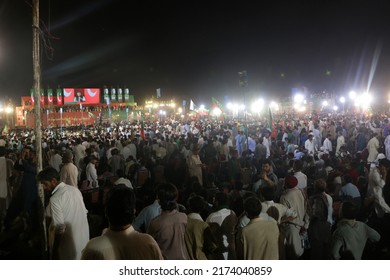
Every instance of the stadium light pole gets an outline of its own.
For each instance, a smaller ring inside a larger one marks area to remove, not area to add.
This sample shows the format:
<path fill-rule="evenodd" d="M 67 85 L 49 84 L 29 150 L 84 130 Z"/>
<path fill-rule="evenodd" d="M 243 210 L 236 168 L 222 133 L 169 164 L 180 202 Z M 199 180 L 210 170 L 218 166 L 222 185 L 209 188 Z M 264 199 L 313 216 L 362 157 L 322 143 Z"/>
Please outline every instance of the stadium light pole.
<path fill-rule="evenodd" d="M 60 132 L 62 136 L 63 125 L 62 120 L 63 113 L 63 109 L 61 106 L 60 111 Z"/>
<path fill-rule="evenodd" d="M 343 111 L 342 112 L 344 116 L 345 113 L 344 108 L 345 100 L 346 102 L 345 97 L 341 96 L 343 97 L 340 97 L 340 101 L 342 104 Z"/>

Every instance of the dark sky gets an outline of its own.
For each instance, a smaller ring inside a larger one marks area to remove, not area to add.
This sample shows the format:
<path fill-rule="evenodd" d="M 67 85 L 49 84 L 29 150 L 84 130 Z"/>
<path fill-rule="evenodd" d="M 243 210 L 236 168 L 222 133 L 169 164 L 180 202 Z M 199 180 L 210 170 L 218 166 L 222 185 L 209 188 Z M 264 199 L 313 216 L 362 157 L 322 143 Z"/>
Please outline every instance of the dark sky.
<path fill-rule="evenodd" d="M 221 1 L 217 0 L 154 1 L 144 0 L 133 1 L 115 0 L 40 0 L 41 27 L 44 40 L 42 47 L 42 83 L 44 87 L 122 87 L 129 87 L 137 102 L 154 94 L 157 88 L 161 88 L 163 97 L 175 97 L 179 100 L 192 98 L 195 102 L 208 102 L 211 96 L 221 98 L 229 95 L 232 99 L 241 97 L 244 90 L 247 95 L 289 96 L 293 87 L 305 87 L 311 92 L 327 91 L 342 94 L 352 89 L 363 90 L 369 87 L 376 95 L 390 93 L 390 2 L 385 0 L 350 1 L 308 0 Z M 3 0 L 0 4 L 0 97 L 29 95 L 32 84 L 32 0 Z M 238 86 L 238 71 L 246 70 L 248 74 L 248 86 L 243 89 Z"/>

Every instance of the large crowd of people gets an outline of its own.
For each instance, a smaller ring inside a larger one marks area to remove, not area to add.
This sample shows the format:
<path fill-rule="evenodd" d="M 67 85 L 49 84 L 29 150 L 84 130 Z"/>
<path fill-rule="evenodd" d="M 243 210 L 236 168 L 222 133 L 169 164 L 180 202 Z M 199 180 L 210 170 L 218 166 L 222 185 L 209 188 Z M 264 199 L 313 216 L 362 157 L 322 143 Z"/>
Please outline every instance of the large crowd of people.
<path fill-rule="evenodd" d="M 385 259 L 390 257 L 390 130 L 388 115 L 384 114 L 367 115 L 351 113 L 345 114 L 313 113 L 309 115 L 278 114 L 271 119 L 247 119 L 246 124 L 234 119 L 226 120 L 209 119 L 148 121 L 111 123 L 85 127 L 52 128 L 42 131 L 42 143 L 36 143 L 34 130 L 12 129 L 0 138 L 0 259 L 189 259 L 194 260 L 271 259 Z M 43 170 L 37 172 L 37 157 L 35 151 L 36 145 L 42 145 Z M 37 184 L 43 184 L 45 202 L 41 202 Z"/>

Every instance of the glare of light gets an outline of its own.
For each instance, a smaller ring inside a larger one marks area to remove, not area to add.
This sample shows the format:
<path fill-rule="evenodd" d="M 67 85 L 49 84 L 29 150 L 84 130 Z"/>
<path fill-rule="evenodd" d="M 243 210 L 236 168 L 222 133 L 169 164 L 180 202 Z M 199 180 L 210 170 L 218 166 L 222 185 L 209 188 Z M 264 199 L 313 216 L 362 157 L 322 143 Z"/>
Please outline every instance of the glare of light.
<path fill-rule="evenodd" d="M 228 102 L 226 106 L 228 108 L 226 109 L 232 110 L 233 108 L 233 104 L 230 102 Z"/>
<path fill-rule="evenodd" d="M 270 108 L 275 110 L 278 111 L 279 110 L 279 106 L 276 102 L 272 101 L 269 106 Z"/>
<path fill-rule="evenodd" d="M 4 110 L 1 106 L 0 108 L 0 112 L 3 112 Z"/>
<path fill-rule="evenodd" d="M 175 103 L 171 103 L 170 106 L 174 108 L 176 107 L 176 104 Z"/>
<path fill-rule="evenodd" d="M 160 110 L 159 113 L 161 115 L 166 115 L 166 111 L 162 110 Z"/>
<path fill-rule="evenodd" d="M 252 103 L 251 107 L 251 111 L 254 113 L 259 112 L 263 109 L 264 104 L 264 100 L 262 99 L 260 99 Z"/>
<path fill-rule="evenodd" d="M 360 98 L 360 103 L 363 109 L 364 108 L 368 108 L 370 105 L 372 101 L 372 95 L 368 93 L 363 94 Z"/>
<path fill-rule="evenodd" d="M 322 104 L 324 107 L 328 106 L 328 103 L 325 99 L 322 103 Z"/>
<path fill-rule="evenodd" d="M 304 96 L 302 94 L 298 93 L 294 96 L 294 103 L 302 103 L 304 99 Z"/>
<path fill-rule="evenodd" d="M 294 109 L 297 110 L 300 108 L 300 105 L 295 103 L 293 106 Z"/>
<path fill-rule="evenodd" d="M 178 108 L 178 113 L 181 114 L 183 110 L 181 109 L 183 108 Z"/>
<path fill-rule="evenodd" d="M 300 107 L 298 111 L 302 112 L 306 111 L 306 107 L 305 106 L 301 106 L 303 107 Z"/>
<path fill-rule="evenodd" d="M 336 111 L 338 110 L 338 106 L 334 105 L 336 106 L 333 106 L 333 110 Z"/>
<path fill-rule="evenodd" d="M 220 116 L 222 112 L 220 108 L 216 107 L 212 110 L 212 115 L 217 116 L 215 117 L 219 117 Z"/>
<path fill-rule="evenodd" d="M 345 103 L 345 97 L 341 96 L 343 97 L 340 97 L 340 101 L 341 103 Z"/>
<path fill-rule="evenodd" d="M 349 94 L 349 98 L 351 99 L 355 99 L 356 97 L 356 92 L 354 91 L 350 91 Z"/>
<path fill-rule="evenodd" d="M 200 107 L 200 110 L 204 110 L 205 109 L 205 105 L 201 104 L 203 105 L 200 105 L 199 109 Z"/>
<path fill-rule="evenodd" d="M 239 106 L 239 110 L 244 111 L 245 109 L 245 105 L 244 104 L 240 104 Z"/>

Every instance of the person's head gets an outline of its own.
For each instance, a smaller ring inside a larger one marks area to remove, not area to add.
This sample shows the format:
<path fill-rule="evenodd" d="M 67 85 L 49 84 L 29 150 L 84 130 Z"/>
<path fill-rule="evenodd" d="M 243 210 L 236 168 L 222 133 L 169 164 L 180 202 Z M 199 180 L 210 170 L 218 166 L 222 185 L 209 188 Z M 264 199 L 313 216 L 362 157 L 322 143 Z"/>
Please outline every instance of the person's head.
<path fill-rule="evenodd" d="M 297 186 L 298 185 L 298 181 L 296 177 L 293 175 L 290 175 L 286 176 L 284 184 L 285 184 L 285 188 L 287 189 L 291 189 Z"/>
<path fill-rule="evenodd" d="M 213 201 L 215 209 L 220 209 L 226 207 L 228 207 L 229 202 L 227 194 L 223 192 L 217 192 L 214 197 L 214 201 Z"/>
<path fill-rule="evenodd" d="M 262 188 L 261 189 L 261 194 L 265 201 L 270 201 L 274 200 L 275 195 L 275 191 L 273 187 L 270 187 L 266 186 Z"/>
<path fill-rule="evenodd" d="M 119 150 L 116 148 L 115 148 L 111 150 L 111 154 L 112 156 L 117 155 L 119 154 Z"/>
<path fill-rule="evenodd" d="M 118 184 L 120 185 L 115 186 L 107 193 L 105 203 L 105 213 L 111 228 L 121 228 L 128 225 L 131 225 L 134 219 L 134 216 L 136 201 L 135 195 L 132 189 L 129 188 L 122 184 Z"/>
<path fill-rule="evenodd" d="M 345 174 L 343 178 L 344 180 L 345 185 L 346 184 L 354 182 L 353 181 L 353 179 L 351 175 L 347 174 L 346 175 Z"/>
<path fill-rule="evenodd" d="M 62 157 L 62 161 L 64 164 L 68 163 L 73 162 L 73 154 L 70 150 L 66 150 L 63 155 Z"/>
<path fill-rule="evenodd" d="M 325 192 L 327 185 L 326 181 L 323 179 L 318 179 L 314 181 L 314 192 L 316 193 L 320 193 Z"/>
<path fill-rule="evenodd" d="M 258 217 L 260 214 L 262 209 L 262 205 L 260 200 L 256 197 L 254 196 L 252 196 L 244 200 L 244 211 L 245 211 L 248 218 L 251 219 Z"/>
<path fill-rule="evenodd" d="M 92 155 L 89 155 L 88 158 L 88 163 L 91 163 L 95 165 L 96 164 L 98 160 L 96 156 Z"/>
<path fill-rule="evenodd" d="M 293 169 L 295 172 L 302 171 L 303 167 L 303 160 L 295 160 L 293 165 Z"/>
<path fill-rule="evenodd" d="M 349 219 L 352 220 L 356 219 L 359 209 L 353 202 L 349 201 L 344 201 L 341 206 L 341 217 L 345 219 Z"/>
<path fill-rule="evenodd" d="M 177 190 L 176 186 L 170 183 L 163 183 L 159 185 L 158 190 L 158 199 L 162 210 L 164 210 L 171 211 L 177 209 L 178 190 Z"/>
<path fill-rule="evenodd" d="M 198 195 L 193 195 L 195 196 L 191 196 L 188 200 L 188 208 L 190 213 L 201 213 L 205 208 L 205 203 L 204 198 Z"/>
<path fill-rule="evenodd" d="M 272 161 L 269 159 L 265 159 L 264 161 L 263 159 L 262 166 L 262 171 L 267 172 L 265 173 L 269 173 L 272 169 Z"/>
<path fill-rule="evenodd" d="M 38 181 L 43 185 L 45 190 L 48 191 L 50 191 L 54 189 L 60 182 L 60 176 L 59 172 L 55 169 L 51 167 L 48 167 L 39 172 L 39 173 L 37 176 Z"/>

